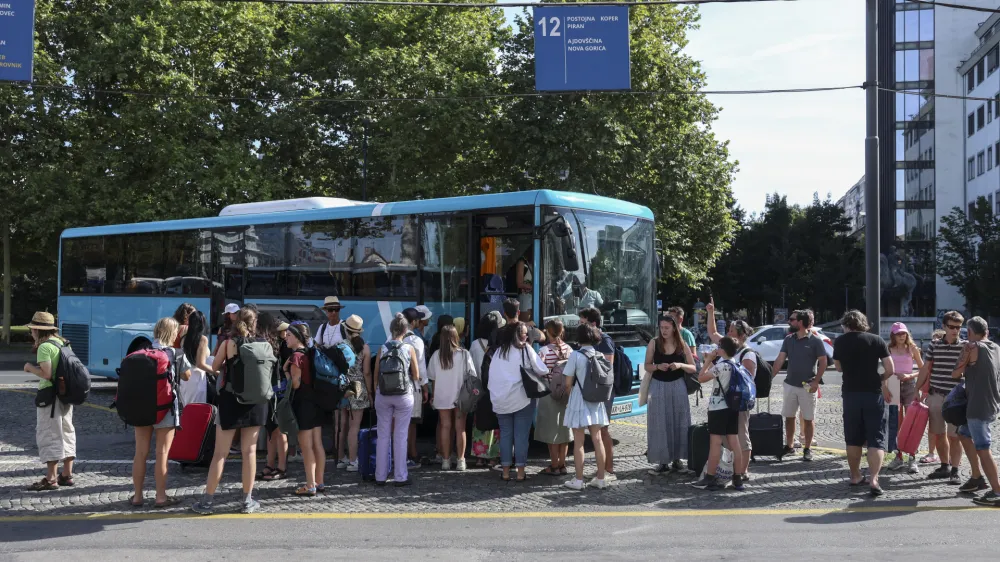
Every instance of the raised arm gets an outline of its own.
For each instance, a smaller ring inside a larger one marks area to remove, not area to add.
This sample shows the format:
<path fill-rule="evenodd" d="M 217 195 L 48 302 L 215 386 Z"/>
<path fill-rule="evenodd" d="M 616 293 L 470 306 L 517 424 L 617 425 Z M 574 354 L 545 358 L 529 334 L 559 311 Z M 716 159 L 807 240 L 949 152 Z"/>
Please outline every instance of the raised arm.
<path fill-rule="evenodd" d="M 710 303 L 706 306 L 707 320 L 707 328 L 710 341 L 716 344 L 724 337 L 720 334 L 719 334 L 716 326 L 715 313 L 714 297 L 710 297 Z"/>

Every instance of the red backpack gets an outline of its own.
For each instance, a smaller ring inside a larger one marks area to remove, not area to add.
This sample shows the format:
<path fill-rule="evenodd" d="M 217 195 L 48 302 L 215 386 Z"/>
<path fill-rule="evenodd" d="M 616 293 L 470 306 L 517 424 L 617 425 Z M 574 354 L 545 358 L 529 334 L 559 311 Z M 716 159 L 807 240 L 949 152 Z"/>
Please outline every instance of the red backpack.
<path fill-rule="evenodd" d="M 119 416 L 125 424 L 137 427 L 152 426 L 162 421 L 168 411 L 174 409 L 177 393 L 174 388 L 175 380 L 173 372 L 174 350 L 169 348 L 153 349 L 139 349 L 124 358 L 118 371 L 119 379 L 115 403 Z"/>

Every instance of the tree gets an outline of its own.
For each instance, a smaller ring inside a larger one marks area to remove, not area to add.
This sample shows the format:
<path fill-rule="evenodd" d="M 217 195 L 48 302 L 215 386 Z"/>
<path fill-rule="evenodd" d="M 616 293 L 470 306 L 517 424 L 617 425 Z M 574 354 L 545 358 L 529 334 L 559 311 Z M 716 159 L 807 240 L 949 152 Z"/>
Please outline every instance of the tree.
<path fill-rule="evenodd" d="M 996 296 L 995 281 L 1000 275 L 1000 219 L 994 213 L 985 197 L 979 197 L 968 214 L 956 206 L 948 216 L 943 217 L 938 237 L 938 273 L 951 284 L 956 287 L 966 300 L 967 309 L 974 314 L 987 314 L 1000 309 L 1000 297 Z"/>

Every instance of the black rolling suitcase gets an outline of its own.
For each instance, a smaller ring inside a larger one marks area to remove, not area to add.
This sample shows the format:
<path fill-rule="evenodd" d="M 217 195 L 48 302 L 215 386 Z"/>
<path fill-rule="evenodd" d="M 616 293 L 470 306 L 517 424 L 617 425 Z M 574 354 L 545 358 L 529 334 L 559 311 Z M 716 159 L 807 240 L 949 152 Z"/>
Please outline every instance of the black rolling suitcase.
<path fill-rule="evenodd" d="M 710 445 L 710 436 L 707 423 L 701 424 L 693 424 L 689 427 L 688 444 L 687 468 L 692 471 L 697 475 L 700 475 L 709 457 Z"/>
<path fill-rule="evenodd" d="M 782 460 L 784 449 L 784 421 L 781 415 L 770 413 L 769 399 L 766 413 L 759 413 L 760 400 L 757 401 L 758 412 L 749 416 L 749 430 L 752 447 L 752 461 L 756 461 L 756 457 L 763 456 L 775 457 L 778 461 Z"/>

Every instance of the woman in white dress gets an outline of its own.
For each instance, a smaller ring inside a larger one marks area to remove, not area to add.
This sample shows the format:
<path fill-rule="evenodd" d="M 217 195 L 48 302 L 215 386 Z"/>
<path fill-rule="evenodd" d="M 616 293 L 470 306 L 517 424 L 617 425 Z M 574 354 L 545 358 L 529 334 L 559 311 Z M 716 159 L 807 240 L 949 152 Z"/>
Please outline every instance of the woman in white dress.
<path fill-rule="evenodd" d="M 564 418 L 564 425 L 573 431 L 574 450 L 575 477 L 564 484 L 568 487 L 577 490 L 581 490 L 588 485 L 601 489 L 606 488 L 605 473 L 605 451 L 601 439 L 593 439 L 597 468 L 597 476 L 588 483 L 584 484 L 584 450 L 585 430 L 589 430 L 591 435 L 599 435 L 602 428 L 608 426 L 610 422 L 603 402 L 588 402 L 584 400 L 581 390 L 586 381 L 590 360 L 595 357 L 602 360 L 604 356 L 597 352 L 593 347 L 601 341 L 601 333 L 599 328 L 583 323 L 577 329 L 577 340 L 582 349 L 572 352 L 563 372 L 566 379 L 566 387 L 572 388 Z"/>
<path fill-rule="evenodd" d="M 430 358 L 428 369 L 428 377 L 435 381 L 432 404 L 439 414 L 438 439 L 442 457 L 442 470 L 451 470 L 450 460 L 452 451 L 452 434 L 454 430 L 456 462 L 456 469 L 460 471 L 466 470 L 465 452 L 466 446 L 465 413 L 456 408 L 459 393 L 467 373 L 476 374 L 475 366 L 470 352 L 462 348 L 459 342 L 458 332 L 454 326 L 445 326 L 441 330 L 439 347 Z"/>

